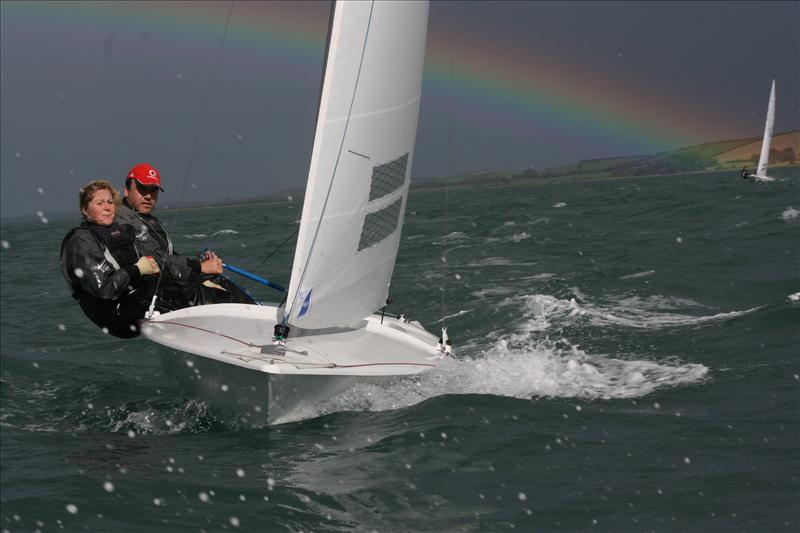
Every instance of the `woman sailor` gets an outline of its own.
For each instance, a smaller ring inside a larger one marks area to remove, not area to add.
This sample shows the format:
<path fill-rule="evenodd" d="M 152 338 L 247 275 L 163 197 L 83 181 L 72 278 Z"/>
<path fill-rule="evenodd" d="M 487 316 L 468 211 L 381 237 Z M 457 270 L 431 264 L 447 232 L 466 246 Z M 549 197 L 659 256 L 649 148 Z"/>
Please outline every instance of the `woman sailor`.
<path fill-rule="evenodd" d="M 152 256 L 140 257 L 129 228 L 115 223 L 116 208 L 120 203 L 120 196 L 109 181 L 97 180 L 91 182 L 80 190 L 79 203 L 83 221 L 80 226 L 71 230 L 62 241 L 60 256 L 60 267 L 65 278 L 71 287 L 73 296 L 79 303 L 85 315 L 97 325 L 116 337 L 130 338 L 139 335 L 138 321 L 143 318 L 158 284 L 156 275 L 161 271 Z"/>

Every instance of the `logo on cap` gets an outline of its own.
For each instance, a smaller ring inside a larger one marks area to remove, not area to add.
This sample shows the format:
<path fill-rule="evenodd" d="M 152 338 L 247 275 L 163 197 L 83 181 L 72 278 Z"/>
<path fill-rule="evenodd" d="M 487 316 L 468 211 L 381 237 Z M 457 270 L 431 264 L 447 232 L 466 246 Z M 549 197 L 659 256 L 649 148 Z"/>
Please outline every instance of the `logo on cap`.
<path fill-rule="evenodd" d="M 139 184 L 147 186 L 157 185 L 163 192 L 163 188 L 161 185 L 161 179 L 158 170 L 148 163 L 140 163 L 133 167 L 129 172 L 127 177 L 130 179 L 135 179 Z"/>

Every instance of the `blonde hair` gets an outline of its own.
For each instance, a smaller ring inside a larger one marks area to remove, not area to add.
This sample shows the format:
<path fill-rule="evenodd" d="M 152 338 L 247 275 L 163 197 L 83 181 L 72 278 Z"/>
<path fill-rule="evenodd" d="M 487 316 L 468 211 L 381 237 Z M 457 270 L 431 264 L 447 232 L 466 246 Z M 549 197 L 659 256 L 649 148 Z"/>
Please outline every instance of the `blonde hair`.
<path fill-rule="evenodd" d="M 89 202 L 91 201 L 96 193 L 101 190 L 108 190 L 111 194 L 115 205 L 119 206 L 121 204 L 121 200 L 120 196 L 109 180 L 94 180 L 80 189 L 79 194 L 79 205 L 81 212 L 88 207 Z"/>

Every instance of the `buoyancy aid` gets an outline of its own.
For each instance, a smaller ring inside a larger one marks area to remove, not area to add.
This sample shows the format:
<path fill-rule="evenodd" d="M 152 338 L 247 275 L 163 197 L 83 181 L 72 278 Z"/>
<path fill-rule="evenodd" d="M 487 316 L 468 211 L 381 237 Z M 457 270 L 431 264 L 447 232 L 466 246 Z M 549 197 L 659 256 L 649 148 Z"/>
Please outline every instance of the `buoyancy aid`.
<path fill-rule="evenodd" d="M 173 244 L 171 239 L 158 218 L 152 215 L 140 213 L 131 207 L 126 198 L 123 201 L 123 205 L 130 210 L 130 214 L 124 214 L 123 225 L 125 222 L 132 224 L 134 219 L 140 223 L 138 229 L 135 233 L 136 240 L 146 240 L 149 236 L 155 240 L 160 250 L 166 250 L 166 255 L 171 255 L 175 253 Z"/>
<path fill-rule="evenodd" d="M 103 226 L 84 222 L 79 226 L 69 231 L 62 241 L 61 251 L 62 255 L 65 246 L 76 231 L 87 231 L 93 236 L 103 251 L 104 257 L 115 270 L 119 270 L 128 265 L 135 264 L 140 257 L 131 228 L 114 223 L 109 226 Z M 79 299 L 83 290 L 72 282 L 73 297 Z"/>

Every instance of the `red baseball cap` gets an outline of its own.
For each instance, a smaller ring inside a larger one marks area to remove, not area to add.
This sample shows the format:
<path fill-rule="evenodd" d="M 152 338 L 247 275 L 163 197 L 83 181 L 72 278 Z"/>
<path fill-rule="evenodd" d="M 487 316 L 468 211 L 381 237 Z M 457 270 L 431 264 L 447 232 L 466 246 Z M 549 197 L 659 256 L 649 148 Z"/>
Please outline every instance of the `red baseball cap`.
<path fill-rule="evenodd" d="M 154 185 L 158 186 L 161 191 L 165 191 L 161 185 L 161 179 L 159 171 L 148 163 L 141 163 L 134 166 L 128 173 L 127 178 L 136 180 L 140 185 L 150 186 Z"/>

